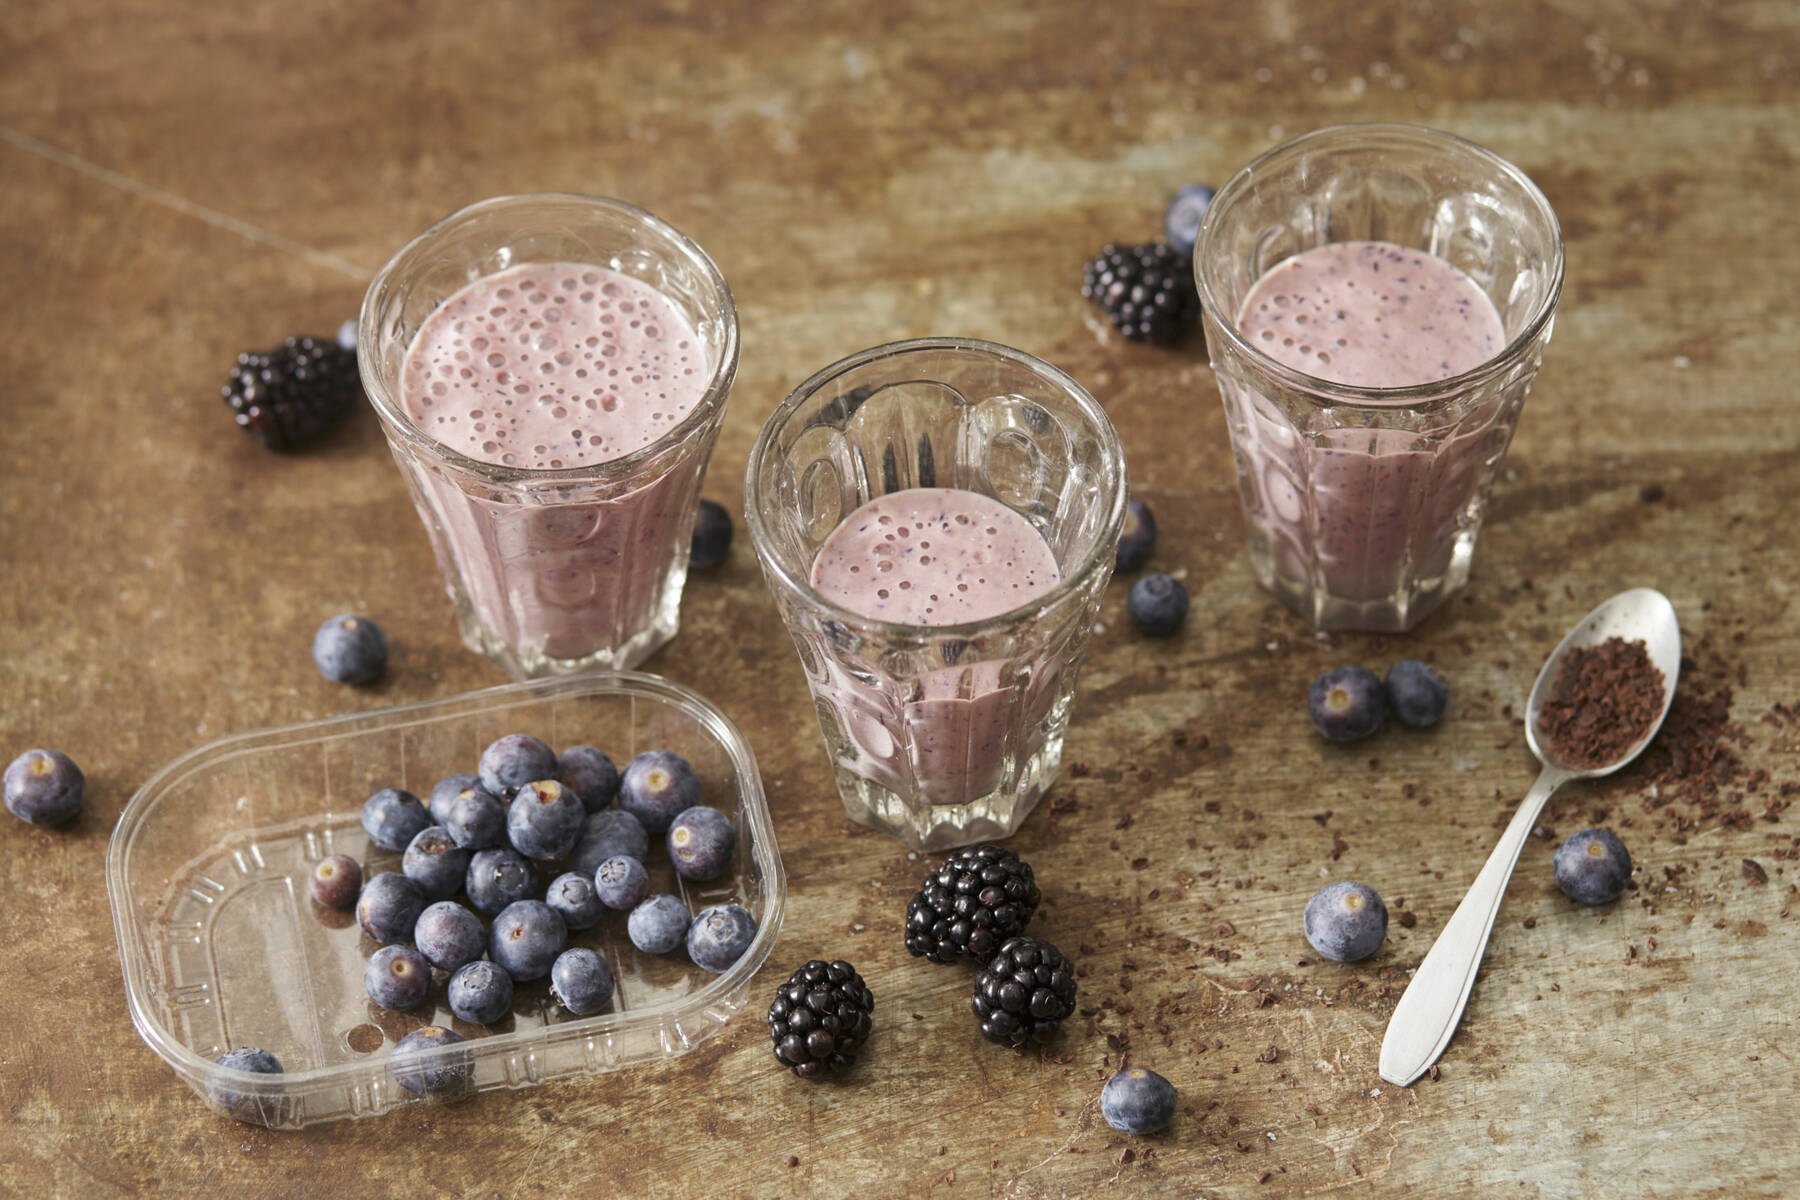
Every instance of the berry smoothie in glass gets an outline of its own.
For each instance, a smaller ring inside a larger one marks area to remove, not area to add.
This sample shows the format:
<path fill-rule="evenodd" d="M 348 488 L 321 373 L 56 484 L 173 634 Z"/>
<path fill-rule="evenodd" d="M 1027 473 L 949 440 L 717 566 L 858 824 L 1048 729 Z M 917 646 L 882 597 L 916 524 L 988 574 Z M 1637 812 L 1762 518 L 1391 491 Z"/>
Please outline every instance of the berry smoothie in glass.
<path fill-rule="evenodd" d="M 1262 584 L 1319 628 L 1400 631 L 1412 628 L 1466 582 L 1489 492 L 1548 342 L 1563 271 L 1561 236 L 1547 201 L 1525 175 L 1490 152 L 1450 135 L 1409 126 L 1373 125 L 1321 130 L 1276 148 L 1236 175 L 1209 205 L 1194 256 L 1208 343 L 1227 416 L 1255 574 Z"/>
<path fill-rule="evenodd" d="M 729 292 L 700 247 L 649 214 L 615 201 L 575 196 L 521 196 L 483 202 L 448 218 L 404 248 L 371 284 L 358 333 L 364 380 L 428 531 L 468 645 L 520 676 L 633 666 L 673 636 L 700 486 L 736 364 L 736 319 Z"/>
<path fill-rule="evenodd" d="M 925 850 L 1006 836 L 1018 828 L 1056 774 L 1082 659 L 1112 562 L 1124 512 L 1124 460 L 1111 424 L 1092 397 L 1057 369 L 1012 349 L 962 339 L 924 339 L 871 349 L 827 368 L 796 389 L 763 426 L 746 473 L 746 518 L 761 566 L 802 662 L 843 805 L 850 816 Z"/>

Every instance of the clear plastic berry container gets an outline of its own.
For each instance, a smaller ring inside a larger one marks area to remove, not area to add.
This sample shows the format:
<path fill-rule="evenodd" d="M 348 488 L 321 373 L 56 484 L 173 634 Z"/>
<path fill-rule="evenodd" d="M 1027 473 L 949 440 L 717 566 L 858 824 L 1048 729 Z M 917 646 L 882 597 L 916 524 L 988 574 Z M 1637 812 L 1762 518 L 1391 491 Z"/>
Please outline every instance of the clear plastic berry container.
<path fill-rule="evenodd" d="M 739 1013 L 779 931 L 785 896 L 784 874 L 754 755 L 735 725 L 697 694 L 653 675 L 615 673 L 543 680 L 225 738 L 188 752 L 153 775 L 124 809 L 109 845 L 106 873 L 132 1021 L 144 1039 L 203 1100 L 274 1128 L 292 1128 L 424 1102 L 397 1085 L 389 1065 L 397 1039 L 424 1025 L 447 1025 L 468 1040 L 407 1060 L 422 1066 L 467 1062 L 467 1094 L 672 1059 L 719 1032 Z M 342 852 L 364 864 L 365 877 L 399 867 L 400 856 L 374 847 L 359 824 L 363 799 L 383 786 L 401 787 L 424 798 L 437 778 L 472 769 L 485 745 L 508 732 L 530 732 L 557 747 L 587 742 L 606 751 L 620 766 L 643 749 L 667 748 L 689 759 L 701 780 L 701 801 L 731 815 L 739 835 L 732 868 L 714 882 L 695 884 L 676 877 L 654 835 L 648 859 L 653 891 L 675 892 L 695 911 L 727 900 L 747 907 L 760 925 L 750 948 L 732 968 L 716 977 L 689 962 L 683 951 L 657 957 L 636 951 L 625 934 L 625 913 L 612 913 L 568 943 L 593 947 L 610 963 L 618 985 L 611 1011 L 578 1019 L 559 1008 L 545 980 L 518 984 L 511 1012 L 494 1026 L 473 1026 L 452 1017 L 439 971 L 426 1002 L 406 1013 L 382 1010 L 363 991 L 363 964 L 377 947 L 358 930 L 352 913 L 318 908 L 306 891 L 307 873 L 319 857 Z M 261 1075 L 219 1067 L 214 1057 L 241 1047 L 261 1047 L 282 1060 L 284 1074 Z"/>

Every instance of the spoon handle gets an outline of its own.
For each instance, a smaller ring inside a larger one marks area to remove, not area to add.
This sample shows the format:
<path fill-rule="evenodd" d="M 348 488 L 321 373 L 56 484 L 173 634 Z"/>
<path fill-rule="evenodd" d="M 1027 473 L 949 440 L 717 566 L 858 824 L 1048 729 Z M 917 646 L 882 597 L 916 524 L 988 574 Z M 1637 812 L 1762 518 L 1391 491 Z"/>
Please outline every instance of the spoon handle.
<path fill-rule="evenodd" d="M 1541 772 L 1465 896 L 1418 967 L 1391 1018 L 1379 1054 L 1379 1073 L 1386 1082 L 1408 1086 L 1441 1056 L 1456 1029 L 1471 992 L 1509 879 L 1524 843 L 1551 795 L 1571 774 L 1548 765 Z"/>

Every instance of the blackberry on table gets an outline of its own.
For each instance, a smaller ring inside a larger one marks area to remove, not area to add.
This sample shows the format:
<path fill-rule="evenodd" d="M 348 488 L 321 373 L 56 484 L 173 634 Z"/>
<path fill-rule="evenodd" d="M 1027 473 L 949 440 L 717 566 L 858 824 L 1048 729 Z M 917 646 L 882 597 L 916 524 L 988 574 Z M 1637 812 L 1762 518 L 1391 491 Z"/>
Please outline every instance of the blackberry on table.
<path fill-rule="evenodd" d="M 905 942 L 910 954 L 945 964 L 964 957 L 985 963 L 1007 939 L 1021 933 L 1035 912 L 1041 898 L 1031 867 L 1010 850 L 987 844 L 959 849 L 923 879 L 919 892 L 911 899 L 906 909 Z"/>
<path fill-rule="evenodd" d="M 1061 1022 L 1073 1013 L 1076 987 L 1073 965 L 1054 945 L 1036 938 L 1022 936 L 1009 939 L 975 976 L 971 1004 L 986 1039 L 1016 1049 L 1050 1040 L 1058 1030 Z"/>
<path fill-rule="evenodd" d="M 301 448 L 350 415 L 361 393 L 355 352 L 335 341 L 303 337 L 287 339 L 282 346 L 263 352 L 240 353 L 220 394 L 235 414 L 235 422 L 271 450 L 286 452 Z"/>
<path fill-rule="evenodd" d="M 1167 344 L 1176 340 L 1197 321 L 1201 309 L 1190 263 L 1164 242 L 1130 246 L 1108 245 L 1086 263 L 1082 295 L 1099 306 L 1116 329 L 1127 339 Z"/>
<path fill-rule="evenodd" d="M 775 1058 L 800 1078 L 813 1079 L 829 1073 L 837 1073 L 849 1067 L 872 1029 L 873 994 L 850 963 L 840 960 L 829 963 L 815 959 L 796 970 L 778 990 L 767 1014 Z"/>

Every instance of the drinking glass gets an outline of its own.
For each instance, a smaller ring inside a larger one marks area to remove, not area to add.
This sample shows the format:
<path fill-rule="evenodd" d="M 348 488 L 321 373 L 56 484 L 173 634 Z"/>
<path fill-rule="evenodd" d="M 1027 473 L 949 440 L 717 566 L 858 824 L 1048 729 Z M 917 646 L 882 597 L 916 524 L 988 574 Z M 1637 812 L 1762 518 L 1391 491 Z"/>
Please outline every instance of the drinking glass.
<path fill-rule="evenodd" d="M 895 343 L 864 351 L 817 372 L 790 395 L 765 423 L 748 462 L 745 491 L 746 519 L 757 556 L 801 660 L 846 813 L 919 849 L 933 850 L 1011 835 L 1021 824 L 1056 775 L 1080 665 L 1113 564 L 1126 498 L 1124 462 L 1117 435 L 1097 402 L 1069 376 L 1028 354 L 987 342 L 942 338 Z M 991 619 L 958 625 L 912 626 L 868 618 L 828 599 L 812 586 L 811 571 L 819 547 L 842 521 L 871 498 L 921 486 L 980 492 L 1010 507 L 1043 536 L 1058 564 L 1059 582 L 1036 599 Z"/>
<path fill-rule="evenodd" d="M 1543 194 L 1519 169 L 1482 147 L 1446 133 L 1407 125 L 1356 125 L 1319 130 L 1277 146 L 1238 172 L 1214 198 L 1201 225 L 1194 261 L 1207 343 L 1224 404 L 1257 580 L 1319 629 L 1409 630 L 1466 583 L 1494 475 L 1512 436 L 1549 338 L 1563 276 L 1563 250 L 1558 222 Z M 1354 387 L 1305 374 L 1267 356 L 1240 333 L 1237 320 L 1246 295 L 1265 272 L 1287 258 L 1324 243 L 1376 240 L 1427 251 L 1463 270 L 1493 301 L 1508 340 L 1498 355 L 1468 371 L 1440 381 L 1396 388 Z"/>
<path fill-rule="evenodd" d="M 620 201 L 590 196 L 552 194 L 501 197 L 476 203 L 442 220 L 403 247 L 373 279 L 363 301 L 357 336 L 361 377 L 428 533 L 466 645 L 520 678 L 636 665 L 675 635 L 699 492 L 737 366 L 738 330 L 734 301 L 718 269 L 696 243 L 653 215 Z M 400 384 L 405 356 L 421 324 L 447 297 L 479 278 L 529 262 L 574 262 L 610 268 L 644 281 L 668 298 L 695 328 L 710 374 L 703 397 L 691 413 L 648 447 L 610 461 L 556 469 L 518 469 L 472 459 L 429 436 L 410 418 Z"/>

